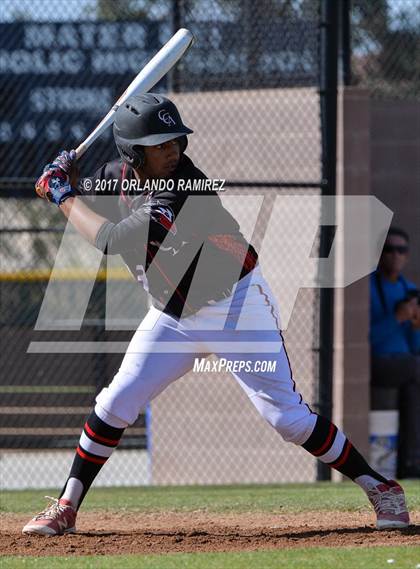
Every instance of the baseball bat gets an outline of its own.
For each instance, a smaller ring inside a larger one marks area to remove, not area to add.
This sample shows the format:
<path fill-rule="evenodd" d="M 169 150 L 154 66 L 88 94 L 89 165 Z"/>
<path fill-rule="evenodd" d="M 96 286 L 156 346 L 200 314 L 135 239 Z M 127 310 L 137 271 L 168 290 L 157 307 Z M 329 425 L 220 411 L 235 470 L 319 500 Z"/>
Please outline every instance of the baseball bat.
<path fill-rule="evenodd" d="M 76 156 L 78 160 L 99 136 L 114 122 L 115 114 L 118 108 L 132 95 L 145 93 L 151 89 L 177 62 L 194 42 L 194 35 L 188 30 L 182 27 L 173 36 L 146 65 L 139 73 L 116 102 L 108 113 L 91 133 L 76 149 Z"/>

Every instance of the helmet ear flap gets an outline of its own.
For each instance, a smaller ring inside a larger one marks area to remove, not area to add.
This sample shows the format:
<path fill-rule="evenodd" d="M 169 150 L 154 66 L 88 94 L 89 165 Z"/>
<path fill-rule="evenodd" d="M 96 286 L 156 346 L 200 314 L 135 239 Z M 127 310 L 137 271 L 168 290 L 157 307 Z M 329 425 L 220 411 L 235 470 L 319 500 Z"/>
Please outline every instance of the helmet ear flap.
<path fill-rule="evenodd" d="M 132 165 L 133 168 L 140 168 L 144 166 L 145 160 L 145 155 L 144 148 L 141 146 L 137 146 L 137 145 L 133 147 L 134 162 Z"/>
<path fill-rule="evenodd" d="M 145 159 L 145 154 L 142 146 L 134 146 L 130 151 L 132 152 L 128 153 L 121 145 L 117 144 L 117 148 L 122 159 L 125 162 L 135 169 L 140 168 L 144 165 Z"/>
<path fill-rule="evenodd" d="M 140 145 L 136 145 L 132 147 L 129 146 L 116 140 L 117 148 L 122 159 L 124 161 L 128 164 L 135 169 L 144 167 L 145 162 L 145 154 L 144 147 Z M 185 151 L 188 145 L 188 139 L 186 135 L 185 135 L 178 138 L 180 149 L 181 155 Z"/>

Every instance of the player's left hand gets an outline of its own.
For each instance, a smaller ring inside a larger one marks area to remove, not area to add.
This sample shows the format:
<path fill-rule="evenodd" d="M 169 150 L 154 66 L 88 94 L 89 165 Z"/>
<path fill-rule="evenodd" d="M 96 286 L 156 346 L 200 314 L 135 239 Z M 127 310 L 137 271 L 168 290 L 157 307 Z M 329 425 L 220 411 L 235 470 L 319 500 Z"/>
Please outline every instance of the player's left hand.
<path fill-rule="evenodd" d="M 39 197 L 47 199 L 57 205 L 61 204 L 69 197 L 76 195 L 71 185 L 75 185 L 77 181 L 76 154 L 74 150 L 69 152 L 63 151 L 56 157 L 52 163 L 47 164 L 44 168 L 43 173 L 37 181 L 35 187 L 37 193 Z"/>

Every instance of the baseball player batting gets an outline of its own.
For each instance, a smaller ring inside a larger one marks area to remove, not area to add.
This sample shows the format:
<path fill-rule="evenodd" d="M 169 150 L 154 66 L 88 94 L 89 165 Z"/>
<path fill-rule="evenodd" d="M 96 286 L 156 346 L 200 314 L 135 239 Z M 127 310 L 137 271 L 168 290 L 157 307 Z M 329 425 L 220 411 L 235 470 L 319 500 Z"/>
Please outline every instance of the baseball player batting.
<path fill-rule="evenodd" d="M 277 303 L 263 275 L 255 249 L 243 236 L 237 222 L 223 206 L 218 194 L 211 189 L 193 193 L 199 181 L 206 182 L 206 177 L 185 153 L 189 136 L 193 131 L 184 124 L 175 104 L 158 93 L 131 96 L 116 112 L 113 135 L 121 158 L 104 164 L 89 178 L 77 180 L 75 152 L 63 152 L 45 168 L 36 185 L 37 194 L 56 205 L 83 237 L 105 254 L 121 254 L 134 276 L 150 293 L 153 304 L 134 335 L 117 374 L 97 396 L 95 405 L 84 426 L 69 475 L 59 496 L 22 528 L 25 534 L 58 535 L 76 531 L 76 517 L 83 500 L 95 478 L 118 444 L 126 428 L 135 422 L 142 409 L 169 385 L 192 369 L 196 358 L 214 354 L 232 362 L 261 360 L 261 352 L 276 362 L 275 371 L 260 372 L 232 366 L 232 374 L 258 411 L 286 441 L 299 445 L 317 458 L 348 477 L 361 487 L 374 507 L 377 528 L 403 528 L 410 523 L 403 490 L 396 481 L 386 479 L 372 469 L 342 431 L 327 419 L 312 411 L 296 388 L 278 322 Z M 158 190 L 150 183 L 164 180 L 166 188 Z M 108 195 L 93 190 L 99 181 Z"/>

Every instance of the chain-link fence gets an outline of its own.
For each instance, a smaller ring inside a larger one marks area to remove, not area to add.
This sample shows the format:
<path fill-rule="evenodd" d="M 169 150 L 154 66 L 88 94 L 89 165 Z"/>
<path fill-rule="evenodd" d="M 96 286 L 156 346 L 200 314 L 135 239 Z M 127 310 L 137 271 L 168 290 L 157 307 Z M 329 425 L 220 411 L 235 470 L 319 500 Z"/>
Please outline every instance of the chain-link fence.
<path fill-rule="evenodd" d="M 112 379 L 121 359 L 122 353 L 28 353 L 31 342 L 51 342 L 58 339 L 82 343 L 127 342 L 147 309 L 147 298 L 119 264 L 93 275 L 80 270 L 82 249 L 75 246 L 74 255 L 58 276 L 63 296 L 72 299 L 95 280 L 81 329 L 49 331 L 34 330 L 65 224 L 58 210 L 32 198 L 33 180 L 59 149 L 75 147 L 91 131 L 146 62 L 178 27 L 187 26 L 198 40 L 178 66 L 155 89 L 170 94 L 193 131 L 187 152 L 209 177 L 229 180 L 229 195 L 243 196 L 243 206 L 236 213 L 243 225 L 256 214 L 249 192 L 258 199 L 292 191 L 319 195 L 322 187 L 320 96 L 320 2 L 210 0 L 182 1 L 123 1 L 99 0 L 15 2 L 4 0 L 0 22 L 0 182 L 3 194 L 1 227 L 2 368 L 0 441 L 3 487 L 60 487 L 66 475 L 85 418 L 98 391 Z M 316 463 L 300 449 L 286 445 L 254 412 L 227 378 L 202 378 L 194 382 L 188 377 L 168 389 L 127 431 L 120 446 L 98 479 L 98 484 L 124 484 L 314 480 Z M 316 410 L 318 401 L 319 295 L 315 290 L 301 291 L 285 336 L 299 388 Z M 83 157 L 80 170 L 84 176 L 116 156 L 111 129 Z M 120 290 L 119 325 L 105 330 L 106 291 L 115 281 Z M 292 260 L 277 258 L 275 253 L 264 255 L 265 271 L 276 285 Z M 292 213 L 296 234 L 306 222 L 305 210 Z M 207 401 L 212 403 L 212 431 L 207 428 Z M 280 235 L 283 227 L 277 220 L 276 232 Z"/>
<path fill-rule="evenodd" d="M 187 115 L 199 135 L 203 133 L 220 142 L 221 153 L 230 148 L 228 137 L 235 137 L 236 147 L 241 140 L 241 168 L 237 173 L 239 180 L 266 178 L 268 172 L 274 180 L 319 181 L 319 173 L 308 170 L 313 163 L 320 164 L 316 146 L 310 155 L 303 157 L 299 147 L 307 127 L 318 132 L 306 117 L 308 90 L 318 87 L 318 1 L 293 9 L 288 2 L 213 1 L 171 2 L 161 0 L 153 2 L 61 2 L 3 2 L 3 18 L 10 21 L 1 23 L 0 38 L 1 62 L 0 92 L 2 113 L 0 130 L 2 177 L 35 177 L 47 160 L 61 149 L 74 147 L 92 130 L 144 65 L 172 35 L 174 27 L 187 26 L 197 38 L 197 42 L 173 72 L 164 77 L 155 89 L 159 91 L 210 92 L 207 98 L 190 98 Z M 82 161 L 82 168 L 88 171 L 115 155 L 110 128 Z M 278 101 L 277 92 L 265 92 L 269 87 L 301 87 Z M 226 91 L 231 92 L 219 102 L 217 117 L 207 115 L 207 101 L 216 101 Z M 292 130 L 294 135 L 279 155 L 276 151 L 275 142 Z M 215 170 L 223 166 L 215 144 L 209 154 Z M 266 168 L 269 155 L 281 156 L 275 171 Z M 258 169 L 248 167 L 250 154 L 258 155 Z M 227 119 L 240 123 L 240 128 L 229 132 Z M 229 107 L 227 118 L 222 104 L 227 100 Z M 252 132 L 253 139 L 245 141 Z M 305 112 L 293 113 L 297 108 Z"/>
<path fill-rule="evenodd" d="M 41 353 L 28 353 L 32 341 L 45 342 L 51 346 L 57 340 L 84 344 L 127 340 L 127 331 L 105 332 L 106 265 L 91 275 L 84 269 L 81 255 L 76 248 L 63 269 L 58 271 L 60 294 L 59 302 L 77 303 L 87 286 L 93 286 L 81 329 L 73 331 L 67 322 L 59 331 L 34 331 L 63 235 L 63 220 L 58 210 L 39 200 L 10 198 L 2 201 L 3 211 L 7 211 L 0 230 L 2 243 L 0 292 L 2 301 L 1 402 L 0 426 L 1 472 L 2 486 L 10 488 L 35 487 L 48 487 L 60 485 L 67 471 L 85 419 L 90 412 L 95 396 L 109 381 L 117 371 L 121 360 L 121 354 L 86 353 L 58 354 L 49 349 Z M 147 435 L 146 412 L 142 412 L 135 424 L 128 428 L 108 477 L 98 482 L 102 485 L 148 483 L 150 479 L 147 451 Z M 108 286 L 117 281 L 121 295 L 118 310 L 121 315 L 129 313 L 140 321 L 147 308 L 145 296 L 127 272 L 121 270 L 109 273 Z M 137 315 L 131 293 L 133 284 L 136 288 Z M 34 226 L 28 228 L 28 221 Z"/>
<path fill-rule="evenodd" d="M 419 98 L 420 94 L 420 2 L 416 0 L 353 0 L 351 4 L 351 72 L 353 84 L 368 88 L 375 98 Z"/>

